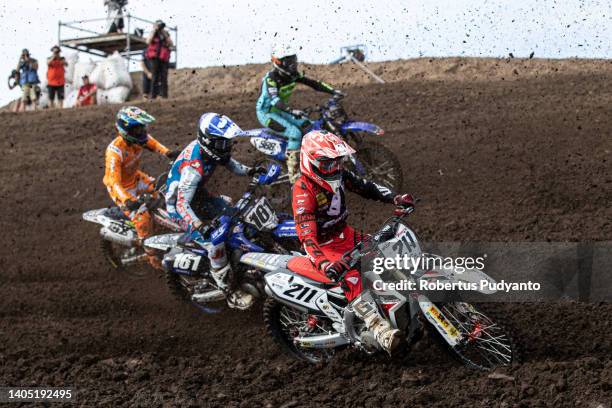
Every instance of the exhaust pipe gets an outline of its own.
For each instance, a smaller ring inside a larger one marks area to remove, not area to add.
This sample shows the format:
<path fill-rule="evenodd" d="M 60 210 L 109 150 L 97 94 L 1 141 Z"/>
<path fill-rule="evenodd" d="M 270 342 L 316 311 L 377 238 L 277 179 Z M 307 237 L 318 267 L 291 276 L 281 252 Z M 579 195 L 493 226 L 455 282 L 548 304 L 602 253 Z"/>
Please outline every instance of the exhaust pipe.
<path fill-rule="evenodd" d="M 326 349 L 333 348 L 348 344 L 349 340 L 340 333 L 333 334 L 303 337 L 297 337 L 293 339 L 294 343 L 304 348 Z"/>
<path fill-rule="evenodd" d="M 215 289 L 204 293 L 192 295 L 191 300 L 200 303 L 205 303 L 224 300 L 226 295 L 219 289 Z"/>

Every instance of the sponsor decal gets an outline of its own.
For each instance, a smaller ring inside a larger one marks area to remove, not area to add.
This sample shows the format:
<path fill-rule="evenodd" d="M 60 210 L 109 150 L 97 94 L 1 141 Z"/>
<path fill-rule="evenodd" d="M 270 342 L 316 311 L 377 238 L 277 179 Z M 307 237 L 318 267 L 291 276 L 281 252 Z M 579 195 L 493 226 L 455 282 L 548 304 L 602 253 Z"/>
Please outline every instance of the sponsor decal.
<path fill-rule="evenodd" d="M 299 214 L 297 215 L 304 213 L 305 209 L 305 207 L 298 207 L 296 210 L 296 214 Z"/>
<path fill-rule="evenodd" d="M 430 314 L 440 325 L 449 335 L 456 338 L 458 334 L 456 329 L 439 311 L 436 307 L 432 305 L 428 311 Z"/>

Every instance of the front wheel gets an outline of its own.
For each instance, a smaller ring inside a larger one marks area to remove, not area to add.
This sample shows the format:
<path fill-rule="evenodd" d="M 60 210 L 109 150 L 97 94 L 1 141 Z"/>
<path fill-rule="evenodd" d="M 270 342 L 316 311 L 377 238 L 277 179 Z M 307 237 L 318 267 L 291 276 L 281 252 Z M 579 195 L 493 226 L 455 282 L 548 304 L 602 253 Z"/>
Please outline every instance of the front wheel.
<path fill-rule="evenodd" d="M 481 370 L 488 371 L 500 366 L 505 366 L 518 361 L 518 353 L 517 348 L 507 328 L 501 325 L 490 313 L 486 314 L 469 303 L 461 302 L 453 302 L 449 303 L 438 304 L 440 311 L 459 332 L 462 339 L 455 347 L 448 347 L 449 351 L 461 362 L 467 366 Z"/>
<path fill-rule="evenodd" d="M 401 164 L 394 153 L 388 148 L 381 143 L 370 140 L 366 140 L 358 143 L 357 148 L 356 158 L 359 163 L 357 165 L 351 162 L 351 170 L 356 172 L 356 174 L 373 181 L 381 183 L 392 190 L 397 191 L 401 190 L 403 185 L 403 173 Z M 358 168 L 360 164 L 362 169 Z"/>

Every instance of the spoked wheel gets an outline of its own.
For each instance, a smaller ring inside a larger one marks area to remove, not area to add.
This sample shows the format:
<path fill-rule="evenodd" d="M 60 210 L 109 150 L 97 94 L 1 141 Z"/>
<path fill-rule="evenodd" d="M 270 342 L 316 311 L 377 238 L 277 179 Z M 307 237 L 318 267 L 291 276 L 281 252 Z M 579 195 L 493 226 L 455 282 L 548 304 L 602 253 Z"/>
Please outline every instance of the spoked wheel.
<path fill-rule="evenodd" d="M 365 172 L 364 177 L 373 181 L 381 183 L 392 190 L 398 191 L 402 189 L 403 183 L 403 173 L 401 165 L 395 154 L 389 149 L 382 144 L 374 141 L 367 140 L 360 143 L 357 148 L 357 158 Z M 356 170 L 351 162 L 352 170 Z"/>
<path fill-rule="evenodd" d="M 330 334 L 331 330 L 331 326 L 329 320 L 324 316 L 319 316 L 299 311 L 268 298 L 264 305 L 264 322 L 269 333 L 285 352 L 299 359 L 314 363 L 325 362 L 330 360 L 334 354 L 334 349 L 311 349 L 302 347 L 294 344 L 293 339 L 297 337 L 308 336 L 314 336 Z"/>
<path fill-rule="evenodd" d="M 104 256 L 111 266 L 118 271 L 124 272 L 129 276 L 135 279 L 142 279 L 150 276 L 154 270 L 148 262 L 148 257 L 145 253 L 143 247 L 130 247 L 118 244 L 107 240 L 101 239 L 101 249 Z"/>
<path fill-rule="evenodd" d="M 439 306 L 442 313 L 459 331 L 463 339 L 461 343 L 451 349 L 458 358 L 466 365 L 475 368 L 488 371 L 500 366 L 505 366 L 517 361 L 518 357 L 516 347 L 510 335 L 506 329 L 472 305 L 462 302 L 454 302 Z"/>

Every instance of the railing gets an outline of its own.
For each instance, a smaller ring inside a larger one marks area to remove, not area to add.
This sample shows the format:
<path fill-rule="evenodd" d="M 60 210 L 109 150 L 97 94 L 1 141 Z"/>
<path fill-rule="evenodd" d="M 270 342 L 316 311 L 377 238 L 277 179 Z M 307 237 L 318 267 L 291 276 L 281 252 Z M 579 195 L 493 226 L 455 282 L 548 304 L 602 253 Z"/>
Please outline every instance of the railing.
<path fill-rule="evenodd" d="M 134 16 L 128 13 L 117 18 L 123 18 L 126 20 L 125 31 L 111 33 L 105 32 L 99 28 L 102 24 L 97 24 L 98 30 L 86 28 L 87 25 L 91 26 L 95 23 L 108 23 L 109 17 L 79 20 L 67 22 L 58 21 L 58 43 L 61 47 L 65 47 L 69 48 L 101 57 L 107 56 L 116 50 L 127 59 L 128 68 L 131 60 L 142 60 L 138 56 L 146 46 L 146 32 L 151 32 L 148 30 L 142 30 L 142 36 L 129 32 L 135 28 L 135 22 L 141 22 L 153 25 L 153 21 L 148 20 Z M 172 51 L 173 58 L 170 65 L 176 67 L 178 59 L 178 28 L 167 26 L 164 28 L 169 31 L 174 44 Z M 66 34 L 66 30 L 78 31 L 81 36 L 69 37 Z M 82 35 L 81 33 L 91 34 L 87 37 Z M 113 38 L 116 42 L 112 43 Z M 137 40 L 138 44 L 134 44 Z"/>

